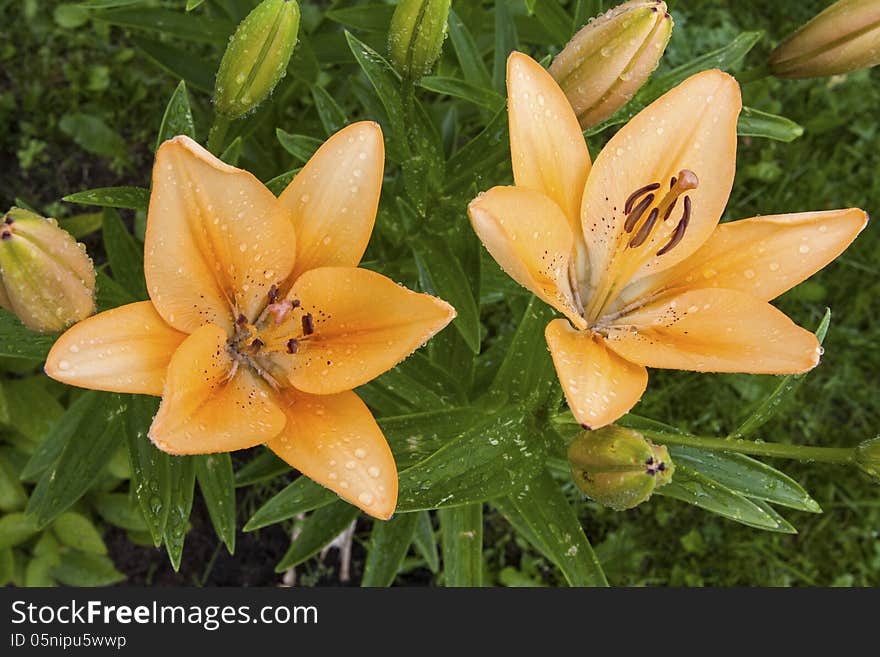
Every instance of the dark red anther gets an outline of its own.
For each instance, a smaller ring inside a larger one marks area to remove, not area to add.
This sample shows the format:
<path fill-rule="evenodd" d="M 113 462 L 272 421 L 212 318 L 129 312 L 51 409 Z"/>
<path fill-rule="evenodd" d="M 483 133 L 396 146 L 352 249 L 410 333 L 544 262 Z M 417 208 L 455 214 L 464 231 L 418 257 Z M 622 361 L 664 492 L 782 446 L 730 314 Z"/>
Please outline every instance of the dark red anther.
<path fill-rule="evenodd" d="M 314 322 L 313 317 L 310 312 L 302 316 L 302 326 L 303 334 L 307 336 L 314 333 Z"/>
<path fill-rule="evenodd" d="M 291 339 L 286 342 L 287 353 L 292 354 L 297 353 L 298 349 L 298 341 L 295 339 Z"/>

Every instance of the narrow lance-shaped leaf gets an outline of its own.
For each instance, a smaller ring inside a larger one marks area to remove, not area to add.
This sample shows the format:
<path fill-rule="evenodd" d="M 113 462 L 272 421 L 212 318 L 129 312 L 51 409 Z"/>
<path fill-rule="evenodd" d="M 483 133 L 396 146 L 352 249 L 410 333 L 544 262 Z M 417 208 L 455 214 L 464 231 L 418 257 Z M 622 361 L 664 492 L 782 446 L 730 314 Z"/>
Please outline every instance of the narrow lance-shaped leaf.
<path fill-rule="evenodd" d="M 522 533 L 534 546 L 560 568 L 570 586 L 606 586 L 608 582 L 597 558 L 585 535 L 575 512 L 562 492 L 558 483 L 546 471 L 531 480 L 522 490 L 501 500 L 496 501 L 497 506 L 517 530 L 526 530 Z M 511 506 L 517 513 L 507 514 Z"/>
<path fill-rule="evenodd" d="M 399 514 L 387 521 L 374 521 L 361 586 L 366 587 L 386 587 L 391 585 L 396 577 L 412 542 L 418 519 L 418 514 Z"/>
<path fill-rule="evenodd" d="M 171 503 L 172 490 L 170 456 L 156 448 L 150 440 L 147 434 L 152 419 L 158 409 L 159 398 L 133 394 L 129 403 L 129 411 L 126 418 L 126 434 L 132 478 L 131 485 L 155 546 L 159 546 L 163 540 Z"/>
<path fill-rule="evenodd" d="M 413 545 L 418 553 L 422 556 L 431 572 L 436 573 L 439 571 L 439 556 L 436 539 L 430 513 L 427 511 L 421 511 L 414 514 L 407 515 L 416 515 L 418 519 L 413 538 Z"/>
<path fill-rule="evenodd" d="M 782 378 L 769 396 L 743 422 L 740 426 L 729 435 L 730 438 L 742 438 L 752 433 L 774 416 L 785 401 L 793 396 L 799 385 L 806 375 L 802 374 L 788 375 Z M 827 309 L 815 333 L 820 345 L 823 343 L 830 325 L 831 313 L 830 309 Z"/>
<path fill-rule="evenodd" d="M 74 433 L 69 436 L 55 463 L 43 473 L 31 495 L 26 512 L 33 516 L 41 527 L 45 526 L 61 513 L 71 507 L 91 486 L 123 440 L 124 422 L 126 404 L 122 396 L 115 394 L 102 394 L 93 399 L 94 405 Z"/>
<path fill-rule="evenodd" d="M 742 136 L 747 136 L 765 138 L 786 142 L 790 142 L 801 136 L 804 131 L 802 127 L 788 118 L 747 107 L 743 107 L 737 123 L 737 135 Z"/>
<path fill-rule="evenodd" d="M 55 463 L 68 441 L 77 431 L 81 423 L 95 412 L 101 402 L 100 393 L 93 391 L 87 391 L 76 398 L 70 405 L 59 420 L 54 425 L 36 451 L 22 469 L 20 476 L 23 481 L 33 481 Z"/>
<path fill-rule="evenodd" d="M 276 567 L 276 572 L 283 572 L 289 568 L 294 567 L 316 554 L 329 543 L 353 522 L 359 513 L 359 509 L 343 501 L 339 500 L 333 504 L 316 510 L 302 522 L 300 531 L 292 542 L 290 547 Z"/>
<path fill-rule="evenodd" d="M 179 570 L 193 502 L 195 479 L 195 469 L 194 458 L 190 456 L 169 457 L 169 474 L 170 488 L 168 517 L 164 534 L 164 541 L 170 560 L 175 571 Z"/>
<path fill-rule="evenodd" d="M 103 239 L 114 280 L 127 290 L 137 300 L 144 300 L 148 298 L 143 266 L 143 250 L 128 231 L 118 214 L 112 209 L 108 208 L 104 210 L 103 231 Z"/>
<path fill-rule="evenodd" d="M 474 86 L 485 89 L 491 89 L 492 81 L 489 72 L 477 47 L 474 39 L 467 27 L 453 10 L 449 11 L 448 24 L 448 30 L 450 39 L 457 58 L 461 67 L 465 80 Z"/>
<path fill-rule="evenodd" d="M 44 360 L 55 340 L 55 336 L 39 334 L 25 327 L 16 316 L 4 309 L 0 309 L 0 356 L 23 359 Z"/>
<path fill-rule="evenodd" d="M 230 554 L 234 553 L 235 547 L 236 525 L 236 506 L 234 477 L 231 460 L 229 453 L 213 454 L 195 456 L 195 471 L 201 492 L 206 504 L 212 524 L 218 537 L 224 542 Z"/>
<path fill-rule="evenodd" d="M 195 129 L 185 81 L 181 80 L 172 95 L 166 107 L 159 129 L 156 146 L 157 150 L 164 141 L 178 135 L 185 135 L 195 139 Z"/>
<path fill-rule="evenodd" d="M 63 197 L 64 201 L 86 205 L 124 209 L 142 210 L 146 212 L 149 201 L 149 190 L 138 187 L 122 186 L 124 187 L 114 187 L 96 188 L 75 193 Z"/>
<path fill-rule="evenodd" d="M 306 512 L 326 506 L 338 500 L 337 496 L 331 491 L 323 487 L 304 476 L 300 477 L 270 499 L 258 509 L 244 527 L 244 531 L 248 532 L 289 519 L 300 513 Z"/>
<path fill-rule="evenodd" d="M 477 587 L 482 585 L 483 575 L 482 553 L 483 549 L 483 504 L 477 503 L 438 511 L 442 540 L 443 570 L 443 580 L 446 587 Z"/>

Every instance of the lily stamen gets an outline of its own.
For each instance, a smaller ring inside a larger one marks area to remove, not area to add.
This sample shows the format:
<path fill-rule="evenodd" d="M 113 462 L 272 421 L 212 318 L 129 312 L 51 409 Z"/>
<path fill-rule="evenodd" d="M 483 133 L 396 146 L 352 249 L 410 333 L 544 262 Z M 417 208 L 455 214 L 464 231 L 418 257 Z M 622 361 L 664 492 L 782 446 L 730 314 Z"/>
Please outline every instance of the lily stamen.
<path fill-rule="evenodd" d="M 672 250 L 683 239 L 689 223 L 691 214 L 691 202 L 690 197 L 685 197 L 684 202 L 684 208 L 683 215 L 673 231 L 669 242 L 656 253 L 657 256 L 661 256 Z"/>

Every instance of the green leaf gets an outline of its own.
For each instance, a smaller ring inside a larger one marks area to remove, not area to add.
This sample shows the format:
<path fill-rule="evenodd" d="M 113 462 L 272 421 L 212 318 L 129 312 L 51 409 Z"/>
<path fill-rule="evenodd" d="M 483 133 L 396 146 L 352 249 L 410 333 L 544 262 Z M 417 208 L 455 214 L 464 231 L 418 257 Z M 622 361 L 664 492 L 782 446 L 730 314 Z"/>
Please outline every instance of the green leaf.
<path fill-rule="evenodd" d="M 544 28 L 555 43 L 561 47 L 568 42 L 572 35 L 573 19 L 559 4 L 556 0 L 543 0 L 534 4 L 534 13 L 539 22 Z"/>
<path fill-rule="evenodd" d="M 126 405 L 122 397 L 116 394 L 100 394 L 89 398 L 91 406 L 85 416 L 88 421 L 81 421 L 76 429 L 72 430 L 57 459 L 42 475 L 31 495 L 26 512 L 33 516 L 41 527 L 45 526 L 70 507 L 90 488 L 123 440 L 124 420 Z"/>
<path fill-rule="evenodd" d="M 235 472 L 234 482 L 236 487 L 249 486 L 269 480 L 290 472 L 291 468 L 287 463 L 278 457 L 270 449 L 265 449 Z"/>
<path fill-rule="evenodd" d="M 193 503 L 195 479 L 195 469 L 194 458 L 189 456 L 169 457 L 169 474 L 170 488 L 168 516 L 164 532 L 164 541 L 170 560 L 175 571 L 179 570 L 186 535 L 188 531 L 190 515 Z"/>
<path fill-rule="evenodd" d="M 418 519 L 413 538 L 413 545 L 418 553 L 422 556 L 431 572 L 436 574 L 439 570 L 439 557 L 436 538 L 435 536 L 430 514 L 428 511 L 420 511 L 410 515 L 416 515 Z"/>
<path fill-rule="evenodd" d="M 70 113 L 62 116 L 58 124 L 61 130 L 70 137 L 81 147 L 87 151 L 96 155 L 111 157 L 119 157 L 124 156 L 127 150 L 127 144 L 120 134 L 111 128 L 99 117 L 81 113 Z"/>
<path fill-rule="evenodd" d="M 512 342 L 492 384 L 491 394 L 502 396 L 508 400 L 521 402 L 527 406 L 535 408 L 545 403 L 556 380 L 556 375 L 552 360 L 546 345 L 544 334 L 547 324 L 553 319 L 555 312 L 544 302 L 533 295 L 522 317 Z"/>
<path fill-rule="evenodd" d="M 389 63 L 375 51 L 347 31 L 345 35 L 350 48 L 362 70 L 370 82 L 387 114 L 391 125 L 392 135 L 399 143 L 404 144 L 406 132 L 403 113 L 403 104 L 400 92 L 401 82 L 400 77 Z"/>
<path fill-rule="evenodd" d="M 790 142 L 802 136 L 804 130 L 800 125 L 784 117 L 747 107 L 743 107 L 738 119 L 737 132 L 738 136 L 748 136 L 772 139 L 784 142 Z"/>
<path fill-rule="evenodd" d="M 234 29 L 234 25 L 227 21 L 199 15 L 199 16 L 182 13 L 168 9 L 147 7 L 96 10 L 91 14 L 94 19 L 118 26 L 160 33 L 166 36 L 187 41 L 225 44 Z"/>
<path fill-rule="evenodd" d="M 370 31 L 384 32 L 388 30 L 395 7 L 388 4 L 368 4 L 366 5 L 332 9 L 326 12 L 326 17 L 349 28 Z"/>
<path fill-rule="evenodd" d="M 162 543 L 169 514 L 172 490 L 170 456 L 156 448 L 148 436 L 149 427 L 158 408 L 159 399 L 142 395 L 133 395 L 130 400 L 125 429 L 131 469 L 131 485 L 150 534 L 156 547 Z"/>
<path fill-rule="evenodd" d="M 80 213 L 79 214 L 59 220 L 59 226 L 72 235 L 74 238 L 79 239 L 96 231 L 101 227 L 103 216 L 102 212 Z"/>
<path fill-rule="evenodd" d="M 280 573 L 305 561 L 320 551 L 353 522 L 359 513 L 359 509 L 341 500 L 318 509 L 311 513 L 299 526 L 301 530 L 291 544 L 289 548 L 276 567 L 276 572 Z"/>
<path fill-rule="evenodd" d="M 31 458 L 26 464 L 20 475 L 21 479 L 25 481 L 34 481 L 57 461 L 66 444 L 78 430 L 83 421 L 97 410 L 101 402 L 101 394 L 94 391 L 87 391 L 79 396 L 67 409 L 58 421 L 54 425 Z"/>
<path fill-rule="evenodd" d="M 110 187 L 90 189 L 62 197 L 64 201 L 86 205 L 147 211 L 150 193 L 148 189 L 137 187 L 125 186 L 121 187 Z"/>
<path fill-rule="evenodd" d="M 303 163 L 307 162 L 321 145 L 323 141 L 313 137 L 288 133 L 280 128 L 276 128 L 276 137 L 283 148 L 300 162 Z"/>
<path fill-rule="evenodd" d="M 502 162 L 508 161 L 509 155 L 507 110 L 503 109 L 496 113 L 487 126 L 475 137 L 452 156 L 447 165 L 448 176 L 446 178 L 444 189 L 449 192 L 460 192 L 470 190 L 473 186 L 485 188 L 494 182 L 483 178 Z"/>
<path fill-rule="evenodd" d="M 481 422 L 486 420 L 482 410 L 469 407 L 464 407 L 418 413 L 382 418 L 378 422 L 394 455 L 398 468 L 402 470 L 428 458 L 445 445 L 451 442 Z"/>
<path fill-rule="evenodd" d="M 257 510 L 244 527 L 245 532 L 253 531 L 263 527 L 281 522 L 302 513 L 324 507 L 339 499 L 335 493 L 323 487 L 304 476 L 301 476 L 270 499 Z"/>
<path fill-rule="evenodd" d="M 40 587 L 42 588 L 58 586 L 51 574 L 52 570 L 60 564 L 60 558 L 57 554 L 52 556 L 36 557 L 30 560 L 27 565 L 25 571 L 25 587 L 31 588 Z"/>
<path fill-rule="evenodd" d="M 453 508 L 438 510 L 441 530 L 443 562 L 443 584 L 448 587 L 478 587 L 482 585 L 483 575 L 482 553 L 483 545 L 483 511 L 482 504 L 476 503 Z"/>
<path fill-rule="evenodd" d="M 220 159 L 227 164 L 233 166 L 237 166 L 240 158 L 243 146 L 242 136 L 240 135 L 234 138 L 220 155 Z"/>
<path fill-rule="evenodd" d="M 0 586 L 5 586 L 13 581 L 15 577 L 15 560 L 12 548 L 6 548 L 4 549 L 0 549 Z"/>
<path fill-rule="evenodd" d="M 131 531 L 142 532 L 148 532 L 148 527 L 136 501 L 132 499 L 130 495 L 123 493 L 105 493 L 94 497 L 93 501 L 96 511 L 105 521 L 114 526 Z"/>
<path fill-rule="evenodd" d="M 52 524 L 52 529 L 61 544 L 85 552 L 96 554 L 107 554 L 107 549 L 99 531 L 89 519 L 79 513 L 71 512 L 66 512 L 59 515 Z"/>
<path fill-rule="evenodd" d="M 189 87 L 210 94 L 213 88 L 215 72 L 220 62 L 206 62 L 202 60 L 189 49 L 179 47 L 170 42 L 161 42 L 145 37 L 137 35 L 131 35 L 131 40 L 144 54 L 158 66 L 172 75 L 175 79 L 183 79 Z"/>
<path fill-rule="evenodd" d="M 165 141 L 177 135 L 185 135 L 195 139 L 195 129 L 185 81 L 181 80 L 172 95 L 166 107 L 160 126 L 157 138 L 156 149 Z"/>
<path fill-rule="evenodd" d="M 493 64 L 493 86 L 498 93 L 505 94 L 507 60 L 510 53 L 518 48 L 518 38 L 515 24 L 509 10 L 507 0 L 495 0 L 495 42 Z"/>
<path fill-rule="evenodd" d="M 39 528 L 34 519 L 20 512 L 15 512 L 0 517 L 0 551 L 15 546 L 28 540 L 38 532 Z"/>
<path fill-rule="evenodd" d="M 585 534 L 574 510 L 562 492 L 558 483 L 546 471 L 531 480 L 521 491 L 495 502 L 498 507 L 516 529 L 537 549 L 560 568 L 570 586 L 607 586 L 608 583 L 601 566 Z M 507 513 L 512 506 L 516 513 Z"/>
<path fill-rule="evenodd" d="M 449 35 L 457 58 L 463 74 L 466 81 L 479 88 L 488 89 L 492 88 L 492 81 L 482 56 L 476 45 L 475 40 L 466 26 L 457 15 L 454 10 L 449 11 L 448 26 Z"/>
<path fill-rule="evenodd" d="M 668 449 L 676 466 L 680 463 L 714 480 L 736 492 L 750 497 L 808 512 L 822 513 L 820 506 L 798 483 L 783 473 L 759 461 L 741 454 L 705 450 L 689 447 L 672 445 Z"/>
<path fill-rule="evenodd" d="M 64 413 L 65 409 L 50 392 L 46 385 L 48 381 L 45 377 L 39 375 L 6 381 L 4 385 L 4 394 L 8 412 L 8 423 L 18 433 L 35 443 L 41 443 L 54 427 L 57 421 Z"/>
<path fill-rule="evenodd" d="M 124 287 L 112 279 L 103 270 L 96 270 L 96 301 L 97 309 L 101 312 L 137 301 L 138 299 Z"/>
<path fill-rule="evenodd" d="M 772 392 L 742 423 L 738 428 L 729 434 L 729 439 L 742 438 L 752 433 L 762 426 L 776 414 L 785 401 L 791 399 L 807 373 L 783 376 Z M 820 345 L 823 343 L 830 324 L 831 312 L 828 307 L 815 333 Z"/>
<path fill-rule="evenodd" d="M 188 12 L 193 10 L 200 6 L 206 0 L 187 0 L 185 9 Z"/>
<path fill-rule="evenodd" d="M 214 528 L 217 535 L 227 547 L 230 554 L 234 553 L 236 532 L 236 510 L 235 485 L 232 465 L 229 453 L 194 456 L 196 476 Z"/>
<path fill-rule="evenodd" d="M 655 494 L 674 498 L 691 504 L 748 526 L 770 531 L 787 533 L 787 527 L 780 523 L 779 519 L 751 500 L 710 478 L 684 465 L 676 464 L 676 468 L 672 481 L 657 490 Z"/>
<path fill-rule="evenodd" d="M 68 586 L 87 587 L 109 586 L 123 581 L 127 578 L 116 569 L 111 559 L 103 555 L 91 554 L 72 550 L 63 553 L 59 564 L 51 569 L 51 575 L 61 583 Z"/>
<path fill-rule="evenodd" d="M 419 463 L 402 471 L 399 476 L 398 512 L 411 511 L 461 505 L 488 500 L 521 488 L 541 466 L 545 446 L 543 436 L 533 427 L 531 417 L 520 408 L 507 408 L 473 425 L 459 436 Z"/>
<path fill-rule="evenodd" d="M 386 587 L 391 585 L 400 569 L 406 555 L 413 540 L 418 520 L 418 514 L 399 514 L 387 521 L 374 521 L 361 586 L 366 587 Z"/>
<path fill-rule="evenodd" d="M 347 125 L 349 121 L 345 113 L 326 89 L 317 85 L 311 86 L 311 94 L 315 104 L 316 110 L 327 135 L 332 135 Z"/>
<path fill-rule="evenodd" d="M 464 80 L 438 76 L 425 76 L 419 83 L 423 88 L 436 93 L 451 96 L 490 110 L 494 113 L 500 110 L 505 105 L 505 98 L 492 89 L 481 87 Z"/>
<path fill-rule="evenodd" d="M 55 340 L 55 336 L 39 334 L 25 327 L 16 316 L 4 309 L 0 309 L 0 356 L 25 359 L 44 360 Z"/>
<path fill-rule="evenodd" d="M 266 182 L 266 186 L 277 196 L 281 194 L 295 177 L 300 170 L 299 168 L 298 168 L 279 175 Z"/>
<path fill-rule="evenodd" d="M 0 451 L 0 512 L 6 513 L 23 509 L 27 501 L 27 494 L 19 479 L 19 474 L 18 470 L 9 459 L 6 453 Z"/>
<path fill-rule="evenodd" d="M 144 300 L 148 299 L 143 266 L 144 255 L 142 247 L 136 243 L 134 237 L 130 234 L 116 211 L 108 207 L 104 210 L 103 231 L 103 239 L 114 280 L 121 285 L 137 300 Z"/>

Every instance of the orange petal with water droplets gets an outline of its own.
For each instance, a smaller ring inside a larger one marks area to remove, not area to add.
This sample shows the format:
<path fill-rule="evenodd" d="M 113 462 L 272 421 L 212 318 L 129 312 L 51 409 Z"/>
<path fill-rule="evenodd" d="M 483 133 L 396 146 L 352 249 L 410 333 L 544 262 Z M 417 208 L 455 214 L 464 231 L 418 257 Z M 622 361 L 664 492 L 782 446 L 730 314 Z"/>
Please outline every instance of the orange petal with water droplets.
<path fill-rule="evenodd" d="M 548 71 L 530 57 L 518 52 L 511 52 L 507 64 L 508 107 L 512 166 L 516 186 L 541 192 L 553 200 L 561 209 L 573 231 L 578 231 L 580 226 L 580 205 L 584 187 L 590 168 L 590 157 L 578 120 L 568 100 Z"/>
<path fill-rule="evenodd" d="M 646 185 L 659 184 L 655 204 L 667 193 L 672 179 L 683 169 L 696 173 L 699 185 L 685 194 L 691 199 L 692 210 L 689 223 L 681 241 L 663 256 L 653 255 L 671 241 L 670 234 L 682 216 L 684 201 L 680 198 L 665 224 L 661 221 L 657 223 L 644 255 L 633 262 L 633 271 L 626 273 L 626 277 L 647 275 L 672 266 L 692 253 L 707 240 L 721 217 L 732 186 L 735 170 L 737 117 L 741 108 L 740 88 L 732 77 L 717 70 L 707 70 L 692 76 L 653 102 L 616 133 L 597 157 L 586 185 L 581 208 L 584 236 L 588 247 L 592 287 L 609 289 L 608 280 L 619 275 L 626 259 L 635 257 L 628 245 L 633 234 L 625 232 L 625 203 L 633 193 Z"/>
<path fill-rule="evenodd" d="M 487 249 L 504 271 L 521 285 L 564 314 L 581 327 L 585 325 L 573 296 L 569 280 L 569 268 L 573 245 L 573 235 L 568 223 L 556 204 L 542 193 L 518 187 L 495 187 L 471 201 L 468 211 L 473 228 Z"/>
<path fill-rule="evenodd" d="M 671 292 L 641 308 L 619 318 L 607 330 L 607 345 L 628 360 L 650 367 L 710 372 L 732 372 L 778 374 L 802 373 L 817 366 L 821 351 L 815 334 L 795 325 L 782 311 L 741 291 L 709 288 Z"/>
<path fill-rule="evenodd" d="M 76 324 L 58 338 L 47 357 L 44 371 L 52 378 L 67 384 L 85 388 L 115 392 L 153 395 L 157 396 L 162 394 L 167 368 L 174 352 L 187 336 L 167 325 L 149 301 L 125 305 L 93 316 Z"/>
<path fill-rule="evenodd" d="M 289 213 L 275 196 L 250 173 L 225 164 L 188 137 L 178 136 L 162 144 L 156 154 L 145 242 L 145 273 L 151 300 L 167 323 L 189 334 L 208 322 L 230 329 L 238 312 L 253 320 L 265 304 L 271 285 L 285 280 L 294 265 L 295 241 Z"/>
<path fill-rule="evenodd" d="M 627 360 L 608 348 L 600 335 L 591 332 L 576 330 L 565 319 L 557 319 L 550 322 L 545 331 L 545 337 L 552 356 L 555 368 L 570 408 L 578 422 L 591 429 L 597 429 L 615 421 L 630 410 L 640 399 L 646 388 L 648 376 L 645 368 Z"/>
<path fill-rule="evenodd" d="M 381 190 L 384 166 L 384 146 L 381 128 L 375 122 L 363 121 L 344 128 L 329 138 L 317 151 L 279 197 L 292 214 L 297 239 L 295 264 L 292 276 L 294 280 L 305 271 L 322 266 L 357 266 L 368 244 L 374 224 Z"/>
<path fill-rule="evenodd" d="M 231 451 L 251 447 L 265 442 L 279 433 L 285 425 L 285 418 L 275 401 L 273 391 L 247 367 L 236 365 L 227 349 L 227 334 L 221 327 L 209 324 L 198 329 L 183 342 L 171 359 L 160 406 L 149 431 L 150 438 L 159 449 L 174 454 L 196 454 Z"/>
<path fill-rule="evenodd" d="M 824 267 L 841 254 L 867 224 L 867 214 L 859 209 L 838 210 L 765 216 L 720 224 L 706 243 L 688 258 L 671 268 L 637 282 L 622 294 L 622 306 L 637 298 L 669 288 L 722 288 L 739 290 L 764 301 L 769 301 L 798 284 Z"/>
<path fill-rule="evenodd" d="M 276 355 L 276 363 L 286 372 L 289 382 L 298 389 L 314 394 L 332 394 L 350 390 L 367 382 L 393 367 L 422 345 L 455 317 L 455 311 L 449 304 L 433 296 L 413 292 L 382 275 L 365 269 L 342 267 L 324 267 L 308 271 L 298 278 L 288 296 L 301 302 L 301 311 L 312 315 L 315 332 L 300 342 L 295 355 Z"/>
<path fill-rule="evenodd" d="M 287 388 L 283 393 L 281 404 L 287 418 L 287 424 L 279 435 L 268 442 L 268 446 L 281 458 L 308 477 L 338 494 L 342 498 L 376 518 L 389 519 L 393 513 L 397 503 L 398 482 L 396 466 L 388 444 L 369 410 L 356 394 L 350 391 L 331 395 L 311 395 Z"/>

